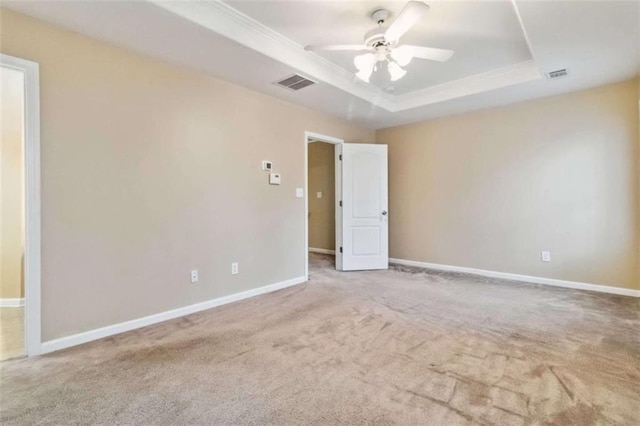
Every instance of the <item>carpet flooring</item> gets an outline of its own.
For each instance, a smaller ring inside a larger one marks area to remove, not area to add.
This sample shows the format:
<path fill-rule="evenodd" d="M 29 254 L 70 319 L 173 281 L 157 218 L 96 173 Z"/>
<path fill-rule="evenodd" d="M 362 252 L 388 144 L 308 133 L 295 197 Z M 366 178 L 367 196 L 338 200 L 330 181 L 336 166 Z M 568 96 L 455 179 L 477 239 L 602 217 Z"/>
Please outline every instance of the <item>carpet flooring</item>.
<path fill-rule="evenodd" d="M 0 310 L 0 361 L 21 357 L 25 355 L 24 342 L 24 307 L 2 307 Z"/>
<path fill-rule="evenodd" d="M 397 267 L 387 271 L 340 273 L 332 269 L 330 256 L 312 254 L 311 276 L 308 283 L 37 358 L 8 361 L 0 365 L 0 424 L 413 424 L 453 425 L 462 424 L 577 424 L 640 424 L 640 299 L 517 283 L 468 275 Z"/>

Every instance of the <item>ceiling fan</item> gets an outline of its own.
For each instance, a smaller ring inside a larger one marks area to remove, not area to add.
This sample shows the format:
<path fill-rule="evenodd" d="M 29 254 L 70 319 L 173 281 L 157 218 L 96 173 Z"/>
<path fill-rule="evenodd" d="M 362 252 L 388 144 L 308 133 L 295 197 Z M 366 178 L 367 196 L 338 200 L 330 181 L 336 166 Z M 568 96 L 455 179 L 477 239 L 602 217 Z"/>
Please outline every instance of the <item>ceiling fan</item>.
<path fill-rule="evenodd" d="M 366 33 L 364 44 L 360 45 L 344 45 L 306 46 L 305 50 L 315 51 L 319 50 L 340 51 L 366 51 L 370 52 L 354 57 L 354 64 L 358 71 L 355 75 L 367 83 L 373 71 L 377 69 L 378 62 L 385 62 L 392 81 L 398 80 L 406 74 L 406 70 L 402 68 L 409 64 L 414 57 L 417 58 L 445 62 L 453 56 L 454 51 L 450 50 L 410 45 L 398 45 L 400 38 L 415 25 L 430 8 L 427 4 L 419 1 L 410 1 L 388 28 L 383 26 L 390 15 L 389 11 L 382 9 L 374 11 L 370 17 L 380 26 Z"/>

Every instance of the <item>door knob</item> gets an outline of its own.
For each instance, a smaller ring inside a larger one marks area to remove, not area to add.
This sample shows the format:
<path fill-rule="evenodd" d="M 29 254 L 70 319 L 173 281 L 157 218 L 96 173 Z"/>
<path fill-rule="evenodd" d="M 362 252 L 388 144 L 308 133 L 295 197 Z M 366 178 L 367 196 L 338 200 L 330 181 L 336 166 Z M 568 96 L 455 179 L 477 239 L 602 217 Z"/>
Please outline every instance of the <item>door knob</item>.
<path fill-rule="evenodd" d="M 382 213 L 383 216 L 386 216 L 387 215 L 387 211 L 385 210 L 383 210 Z"/>

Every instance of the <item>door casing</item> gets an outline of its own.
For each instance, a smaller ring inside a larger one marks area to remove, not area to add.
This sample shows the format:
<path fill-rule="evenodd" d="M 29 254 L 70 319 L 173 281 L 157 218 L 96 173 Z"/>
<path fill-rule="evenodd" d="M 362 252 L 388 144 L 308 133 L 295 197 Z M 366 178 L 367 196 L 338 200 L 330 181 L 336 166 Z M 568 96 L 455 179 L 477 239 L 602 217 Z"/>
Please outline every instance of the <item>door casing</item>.
<path fill-rule="evenodd" d="M 336 266 L 336 270 L 342 270 L 342 256 L 339 249 L 342 243 L 342 215 L 339 205 L 342 195 L 342 168 L 340 164 L 339 156 L 341 152 L 345 140 L 308 131 L 305 131 L 304 138 L 304 196 L 305 210 L 304 214 L 305 234 L 304 254 L 305 262 L 304 269 L 305 279 L 308 280 L 309 276 L 309 227 L 308 215 L 309 211 L 308 152 L 308 144 L 314 142 L 323 142 L 335 145 L 335 196 L 334 200 L 335 208 L 335 220 L 336 242 L 335 246 Z"/>
<path fill-rule="evenodd" d="M 0 66 L 17 70 L 24 72 L 24 130 L 23 141 L 24 145 L 25 219 L 25 249 L 24 253 L 25 295 L 25 335 L 24 342 L 27 356 L 34 356 L 42 353 L 41 329 L 41 216 L 40 193 L 40 144 L 39 67 L 38 63 L 0 53 Z"/>

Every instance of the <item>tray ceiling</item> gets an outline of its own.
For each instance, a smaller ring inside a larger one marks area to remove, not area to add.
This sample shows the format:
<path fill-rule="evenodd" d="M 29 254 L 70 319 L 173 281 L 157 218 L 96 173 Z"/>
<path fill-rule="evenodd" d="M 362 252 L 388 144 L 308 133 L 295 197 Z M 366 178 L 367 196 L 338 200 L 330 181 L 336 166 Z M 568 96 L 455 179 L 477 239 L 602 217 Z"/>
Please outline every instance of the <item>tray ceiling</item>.
<path fill-rule="evenodd" d="M 138 52 L 205 73 L 258 91 L 343 118 L 371 128 L 380 128 L 572 91 L 631 78 L 640 72 L 639 39 L 640 1 L 628 1 L 428 1 L 431 8 L 421 23 L 403 38 L 403 42 L 457 50 L 453 59 L 446 64 L 415 60 L 407 68 L 407 75 L 394 85 L 393 92 L 386 91 L 389 82 L 372 79 L 370 85 L 354 77 L 353 54 L 342 52 L 317 53 L 304 51 L 305 44 L 340 43 L 360 43 L 365 32 L 376 26 L 368 17 L 373 10 L 383 6 L 397 16 L 405 1 L 231 1 L 226 3 L 214 0 L 167 1 L 160 0 L 114 1 L 97 2 L 92 0 L 26 1 L 3 0 L 2 6 Z M 296 72 L 318 83 L 294 93 L 272 83 Z M 570 76 L 556 81 L 545 80 L 543 73 L 568 67 Z"/>
<path fill-rule="evenodd" d="M 444 63 L 422 60 L 414 60 L 406 67 L 407 73 L 403 78 L 392 83 L 386 70 L 382 69 L 372 75 L 371 83 L 395 96 L 473 76 L 533 59 L 514 5 L 510 0 L 487 2 L 472 1 L 452 2 L 429 2 L 431 11 L 402 38 L 401 44 L 407 44 L 450 49 L 456 52 L 451 60 Z M 398 15 L 406 3 L 402 1 L 316 2 L 289 1 L 285 2 L 245 1 L 226 1 L 226 3 L 250 17 L 301 45 L 362 44 L 365 33 L 378 26 L 370 17 L 372 12 L 381 8 L 389 10 L 392 14 L 385 27 Z M 353 64 L 353 58 L 362 52 L 329 51 L 316 53 L 352 73 L 357 71 Z"/>

